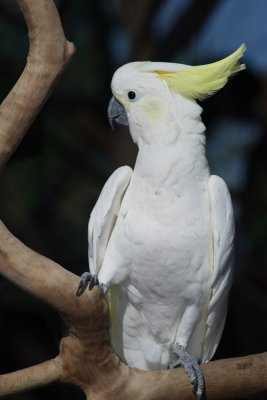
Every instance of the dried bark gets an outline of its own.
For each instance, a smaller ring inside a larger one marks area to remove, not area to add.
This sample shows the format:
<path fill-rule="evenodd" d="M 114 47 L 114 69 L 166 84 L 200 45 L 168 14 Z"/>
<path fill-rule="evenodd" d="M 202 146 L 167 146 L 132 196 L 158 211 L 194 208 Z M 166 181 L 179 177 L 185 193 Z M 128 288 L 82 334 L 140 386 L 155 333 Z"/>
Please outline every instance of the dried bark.
<path fill-rule="evenodd" d="M 77 298 L 75 292 L 80 278 L 58 265 L 28 248 L 12 235 L 1 222 L 0 227 L 0 273 L 53 306 L 62 314 L 69 328 L 69 335 L 62 339 L 59 354 L 55 359 L 27 369 L 0 376 L 0 395 L 5 395 L 40 386 L 56 381 L 67 382 L 77 385 L 84 391 L 88 399 L 100 400 L 111 399 L 160 400 L 193 399 L 192 388 L 183 369 L 177 370 L 146 372 L 130 368 L 123 364 L 113 352 L 109 344 L 108 315 L 107 305 L 96 287 L 92 292 L 86 291 L 83 296 Z M 259 355 L 216 361 L 203 365 L 208 399 L 229 399 L 248 398 L 256 394 L 267 394 L 267 353 Z"/>
<path fill-rule="evenodd" d="M 6 163 L 19 144 L 24 135 L 50 94 L 64 69 L 70 60 L 74 52 L 74 45 L 66 40 L 64 34 L 60 21 L 59 16 L 53 2 L 46 0 L 34 1 L 18 0 L 18 4 L 25 18 L 28 28 L 30 47 L 26 66 L 20 78 L 0 106 L 0 143 L 1 147 L 0 158 L 0 168 Z"/>
<path fill-rule="evenodd" d="M 142 400 L 155 400 L 194 399 L 191 386 L 183 369 L 164 371 L 146 372 L 128 367 L 113 353 L 109 341 L 109 325 L 107 305 L 99 290 L 86 291 L 83 296 L 77 298 L 75 294 L 79 278 L 51 260 L 40 255 L 27 247 L 10 233 L 4 224 L 0 221 L 0 273 L 15 283 L 54 307 L 63 317 L 69 329 L 68 335 L 62 339 L 58 356 L 54 359 L 29 368 L 0 376 L 0 396 L 6 395 L 42 386 L 57 381 L 71 383 L 81 388 L 88 399 L 95 400 L 115 399 Z M 26 20 L 29 29 L 30 49 L 27 65 L 21 77 L 1 106 L 0 111 L 1 126 L 0 131 L 0 162 L 2 167 L 14 151 L 26 131 L 44 103 L 74 51 L 73 45 L 66 41 L 55 6 L 51 0 L 17 0 Z M 267 353 L 246 357 L 212 362 L 203 366 L 206 381 L 207 399 L 228 399 L 249 398 L 256 394 L 267 394 Z"/>

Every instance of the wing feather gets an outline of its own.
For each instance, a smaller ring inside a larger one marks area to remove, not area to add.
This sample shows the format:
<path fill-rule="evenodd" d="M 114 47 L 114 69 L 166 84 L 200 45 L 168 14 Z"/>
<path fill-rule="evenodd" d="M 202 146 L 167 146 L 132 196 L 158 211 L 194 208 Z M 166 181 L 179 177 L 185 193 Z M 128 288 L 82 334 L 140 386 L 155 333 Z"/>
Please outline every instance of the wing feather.
<path fill-rule="evenodd" d="M 212 175 L 209 180 L 208 185 L 211 213 L 213 244 L 213 260 L 214 260 L 212 281 L 211 285 L 212 293 L 208 308 L 207 328 L 203 356 L 203 361 L 209 361 L 212 357 L 216 350 L 224 327 L 227 311 L 228 297 L 232 282 L 234 254 L 233 255 L 234 241 L 234 218 L 232 204 L 229 192 L 226 184 L 219 176 Z"/>
<path fill-rule="evenodd" d="M 110 177 L 104 186 L 89 219 L 88 234 L 89 247 L 88 251 L 90 272 L 94 274 L 98 274 L 101 268 L 108 242 L 117 219 L 119 212 L 122 199 L 128 186 L 133 172 L 131 168 L 127 166 L 124 166 L 117 169 Z"/>

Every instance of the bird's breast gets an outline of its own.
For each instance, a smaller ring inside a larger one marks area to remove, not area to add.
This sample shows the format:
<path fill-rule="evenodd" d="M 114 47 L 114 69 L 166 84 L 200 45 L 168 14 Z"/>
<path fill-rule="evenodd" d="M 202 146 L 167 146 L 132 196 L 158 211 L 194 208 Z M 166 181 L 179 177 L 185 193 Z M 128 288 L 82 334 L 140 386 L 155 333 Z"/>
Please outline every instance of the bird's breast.
<path fill-rule="evenodd" d="M 117 224 L 120 239 L 117 244 L 122 255 L 127 248 L 128 259 L 131 263 L 129 281 L 131 285 L 132 297 L 137 303 L 142 297 L 161 298 L 165 296 L 169 298 L 174 297 L 177 301 L 177 292 L 182 297 L 189 296 L 193 284 L 201 285 L 203 280 L 208 280 L 210 272 L 210 231 L 209 208 L 205 201 L 205 193 L 200 193 L 196 196 L 183 194 L 179 195 L 173 190 L 168 192 L 156 187 L 152 189 L 131 193 L 132 189 L 128 191 L 123 202 Z"/>

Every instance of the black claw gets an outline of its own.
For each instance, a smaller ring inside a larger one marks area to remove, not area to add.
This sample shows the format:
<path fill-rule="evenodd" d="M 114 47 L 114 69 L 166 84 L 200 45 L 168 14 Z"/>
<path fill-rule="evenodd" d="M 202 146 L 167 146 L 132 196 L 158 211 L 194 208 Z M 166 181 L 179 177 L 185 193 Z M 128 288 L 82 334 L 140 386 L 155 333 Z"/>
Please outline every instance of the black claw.
<path fill-rule="evenodd" d="M 92 275 L 91 279 L 89 283 L 89 290 L 92 290 L 94 286 L 99 286 L 99 282 L 97 277 L 96 275 Z"/>
<path fill-rule="evenodd" d="M 86 287 L 84 287 L 82 282 L 80 281 L 76 292 L 76 296 L 78 297 L 82 295 Z"/>
<path fill-rule="evenodd" d="M 81 275 L 79 284 L 76 292 L 76 296 L 80 296 L 83 294 L 89 284 L 89 290 L 92 290 L 94 286 L 99 285 L 99 283 L 98 279 L 96 275 L 92 275 L 90 272 L 86 272 Z"/>

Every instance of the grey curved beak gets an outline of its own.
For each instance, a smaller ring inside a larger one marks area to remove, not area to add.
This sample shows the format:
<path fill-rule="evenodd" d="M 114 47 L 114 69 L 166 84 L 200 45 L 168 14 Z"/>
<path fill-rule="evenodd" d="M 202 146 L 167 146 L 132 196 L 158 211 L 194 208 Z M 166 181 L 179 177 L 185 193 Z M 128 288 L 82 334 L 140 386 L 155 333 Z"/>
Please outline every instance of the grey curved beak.
<path fill-rule="evenodd" d="M 111 126 L 114 131 L 115 125 L 115 123 L 127 126 L 128 124 L 128 120 L 126 112 L 124 106 L 113 96 L 110 101 L 108 107 L 108 118 Z"/>

